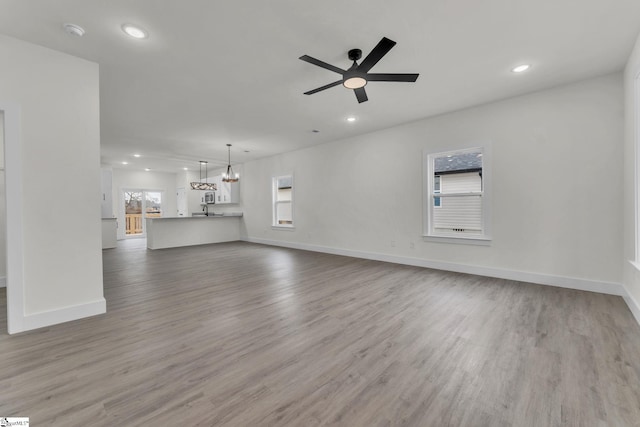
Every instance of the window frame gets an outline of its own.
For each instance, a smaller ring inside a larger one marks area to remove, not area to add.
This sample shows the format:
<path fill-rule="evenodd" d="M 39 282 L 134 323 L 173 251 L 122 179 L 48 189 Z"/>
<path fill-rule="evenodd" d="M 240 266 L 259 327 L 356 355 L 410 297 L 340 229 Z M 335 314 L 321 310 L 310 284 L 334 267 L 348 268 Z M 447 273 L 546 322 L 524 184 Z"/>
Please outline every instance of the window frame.
<path fill-rule="evenodd" d="M 295 228 L 295 215 L 294 202 L 295 198 L 294 193 L 295 192 L 294 177 L 293 173 L 288 174 L 284 174 L 272 177 L 272 229 L 281 229 L 290 230 Z M 291 196 L 290 200 L 282 201 L 278 200 L 278 185 L 279 179 L 288 178 L 291 180 Z M 291 224 L 278 224 L 278 206 L 282 204 L 290 204 L 291 208 Z"/>
<path fill-rule="evenodd" d="M 634 259 L 629 261 L 635 268 L 640 271 L 640 71 L 638 71 L 634 77 L 633 100 L 633 144 L 635 152 L 634 179 L 634 205 L 635 249 Z"/>
<path fill-rule="evenodd" d="M 423 240 L 428 241 L 447 243 L 456 243 L 476 245 L 489 245 L 492 239 L 491 234 L 491 201 L 492 197 L 491 156 L 491 143 L 486 142 L 455 149 L 435 152 L 427 150 L 423 150 Z M 434 185 L 435 173 L 435 158 L 478 151 L 482 153 L 482 191 L 450 194 L 446 195 L 440 191 L 436 194 Z M 442 207 L 443 198 L 464 196 L 480 194 L 482 214 L 481 220 L 482 234 L 458 234 L 438 232 L 433 229 L 434 208 L 436 209 L 432 201 L 436 197 L 440 197 Z"/>

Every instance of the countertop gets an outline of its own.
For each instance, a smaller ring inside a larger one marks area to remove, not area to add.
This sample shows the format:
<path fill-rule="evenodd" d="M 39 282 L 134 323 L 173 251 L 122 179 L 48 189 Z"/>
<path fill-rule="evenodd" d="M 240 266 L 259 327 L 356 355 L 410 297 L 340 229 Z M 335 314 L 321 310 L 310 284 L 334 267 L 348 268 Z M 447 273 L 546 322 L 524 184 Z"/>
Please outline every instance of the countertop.
<path fill-rule="evenodd" d="M 234 217 L 242 217 L 244 213 L 240 212 L 232 212 L 228 213 L 218 214 L 206 216 L 205 215 L 189 216 L 166 217 L 150 218 L 145 219 L 153 221 L 170 220 L 179 220 L 202 219 L 216 219 Z"/>

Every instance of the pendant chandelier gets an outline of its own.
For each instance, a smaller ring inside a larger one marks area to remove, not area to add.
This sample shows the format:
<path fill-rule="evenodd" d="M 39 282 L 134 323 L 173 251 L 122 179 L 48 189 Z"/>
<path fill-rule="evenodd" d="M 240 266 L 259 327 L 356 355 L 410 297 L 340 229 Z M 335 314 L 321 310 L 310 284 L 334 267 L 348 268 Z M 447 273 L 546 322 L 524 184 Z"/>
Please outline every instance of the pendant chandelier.
<path fill-rule="evenodd" d="M 228 148 L 228 164 L 226 172 L 222 174 L 222 181 L 225 182 L 237 182 L 239 179 L 239 175 L 238 173 L 234 173 L 231 165 L 230 158 L 230 152 L 231 144 L 226 144 Z"/>
<path fill-rule="evenodd" d="M 200 182 L 191 182 L 190 185 L 193 190 L 217 190 L 217 187 L 215 183 L 208 183 L 206 182 L 208 178 L 207 175 L 207 161 L 200 161 Z M 202 174 L 203 164 L 205 169 L 205 182 L 202 181 Z"/>

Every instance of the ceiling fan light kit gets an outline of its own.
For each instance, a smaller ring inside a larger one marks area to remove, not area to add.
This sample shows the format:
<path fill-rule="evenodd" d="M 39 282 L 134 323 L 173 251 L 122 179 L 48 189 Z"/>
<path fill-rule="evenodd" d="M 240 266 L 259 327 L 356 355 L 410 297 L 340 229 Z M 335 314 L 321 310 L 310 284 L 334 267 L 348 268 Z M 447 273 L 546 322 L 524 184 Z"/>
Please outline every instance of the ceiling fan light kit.
<path fill-rule="evenodd" d="M 351 49 L 348 53 L 348 57 L 353 63 L 349 69 L 345 70 L 304 54 L 299 59 L 342 75 L 342 79 L 304 93 L 306 95 L 310 95 L 330 88 L 342 84 L 345 88 L 353 90 L 359 103 L 366 102 L 368 98 L 364 88 L 369 81 L 406 82 L 415 82 L 420 74 L 394 73 L 369 73 L 369 70 L 378 62 L 395 46 L 396 42 L 384 37 L 380 41 L 363 61 L 359 64 L 356 62 L 362 57 L 362 51 L 359 49 Z"/>

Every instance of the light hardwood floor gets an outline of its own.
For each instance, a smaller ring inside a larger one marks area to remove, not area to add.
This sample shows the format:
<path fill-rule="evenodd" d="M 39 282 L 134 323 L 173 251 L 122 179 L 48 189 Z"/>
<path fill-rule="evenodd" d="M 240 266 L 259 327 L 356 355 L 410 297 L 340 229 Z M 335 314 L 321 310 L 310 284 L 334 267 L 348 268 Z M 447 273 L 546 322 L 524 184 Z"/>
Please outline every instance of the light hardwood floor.
<path fill-rule="evenodd" d="M 640 327 L 619 297 L 245 243 L 241 242 L 154 251 L 145 250 L 143 241 L 124 241 L 117 248 L 104 251 L 104 277 L 108 314 L 13 336 L 6 334 L 6 292 L 0 290 L 0 416 L 29 416 L 33 426 L 317 426 L 635 426 L 640 425 Z"/>

